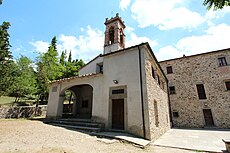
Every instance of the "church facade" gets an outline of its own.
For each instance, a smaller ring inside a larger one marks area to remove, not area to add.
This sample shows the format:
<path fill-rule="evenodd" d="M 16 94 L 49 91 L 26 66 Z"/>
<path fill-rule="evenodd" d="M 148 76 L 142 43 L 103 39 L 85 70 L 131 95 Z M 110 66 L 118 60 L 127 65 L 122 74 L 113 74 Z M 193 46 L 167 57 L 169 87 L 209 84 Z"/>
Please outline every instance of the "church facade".
<path fill-rule="evenodd" d="M 62 118 L 66 117 L 65 106 L 65 93 L 67 90 L 73 92 L 73 102 L 70 106 L 71 110 L 68 115 L 74 118 L 86 118 L 96 122 L 105 123 L 105 130 L 120 130 L 126 132 L 151 140 L 156 140 L 170 128 L 170 115 L 168 92 L 168 81 L 155 56 L 148 43 L 144 43 L 127 48 L 125 48 L 125 36 L 124 31 L 125 27 L 124 23 L 117 13 L 117 15 L 110 19 L 106 19 L 105 24 L 106 28 L 105 32 L 104 53 L 97 56 L 82 68 L 79 71 L 79 76 L 52 81 L 50 89 L 47 112 L 47 118 L 54 119 Z"/>

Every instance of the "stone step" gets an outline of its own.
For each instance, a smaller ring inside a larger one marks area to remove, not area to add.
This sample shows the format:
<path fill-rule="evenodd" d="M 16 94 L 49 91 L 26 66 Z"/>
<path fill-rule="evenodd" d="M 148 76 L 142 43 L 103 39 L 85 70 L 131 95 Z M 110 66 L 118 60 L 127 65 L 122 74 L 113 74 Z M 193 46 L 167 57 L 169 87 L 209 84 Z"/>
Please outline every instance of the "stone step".
<path fill-rule="evenodd" d="M 52 123 L 63 124 L 68 125 L 79 126 L 92 127 L 99 128 L 103 128 L 104 127 L 103 124 L 91 122 L 76 121 L 66 120 L 56 120 L 52 121 Z"/>
<path fill-rule="evenodd" d="M 57 120 L 62 121 L 75 122 L 85 122 L 92 123 L 92 120 L 90 119 L 74 118 L 61 118 L 63 119 L 59 119 Z"/>
<path fill-rule="evenodd" d="M 62 127 L 69 129 L 74 129 L 83 131 L 94 132 L 100 132 L 101 130 L 101 128 L 93 127 L 79 126 L 71 125 L 61 124 L 53 123 L 49 123 L 52 125 Z"/>

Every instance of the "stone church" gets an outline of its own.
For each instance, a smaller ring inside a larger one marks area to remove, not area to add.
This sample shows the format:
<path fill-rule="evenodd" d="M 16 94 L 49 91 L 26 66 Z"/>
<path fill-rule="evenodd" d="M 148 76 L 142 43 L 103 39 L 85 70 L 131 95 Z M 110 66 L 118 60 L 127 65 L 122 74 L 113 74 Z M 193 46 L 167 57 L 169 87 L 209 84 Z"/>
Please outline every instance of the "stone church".
<path fill-rule="evenodd" d="M 170 115 L 168 89 L 168 81 L 151 48 L 148 43 L 144 43 L 127 48 L 125 48 L 125 36 L 124 31 L 125 27 L 124 23 L 118 14 L 114 18 L 106 19 L 105 24 L 106 28 L 105 33 L 104 52 L 96 57 L 79 70 L 79 76 L 52 81 L 50 89 L 47 112 L 47 118 L 54 119 L 58 119 L 67 117 L 83 119 L 88 119 L 94 122 L 105 124 L 105 130 L 116 130 L 130 133 L 144 138 L 150 140 L 156 140 L 170 128 Z M 73 92 L 73 103 L 68 105 L 71 108 L 66 117 L 65 105 L 65 93 L 67 90 Z"/>
<path fill-rule="evenodd" d="M 158 62 L 151 48 L 148 43 L 144 43 L 127 48 L 125 48 L 125 36 L 124 32 L 125 26 L 118 14 L 110 19 L 106 18 L 105 24 L 106 28 L 105 33 L 104 52 L 96 57 L 79 70 L 79 75 L 74 77 L 57 80 L 51 82 L 48 104 L 47 118 L 53 119 L 57 119 L 69 117 L 77 119 L 88 119 L 93 122 L 102 123 L 105 125 L 105 130 L 116 130 L 126 132 L 151 140 L 156 140 L 170 128 L 170 126 L 191 128 L 192 127 L 205 128 L 207 127 L 230 128 L 230 49 L 226 49 L 188 56 Z M 73 95 L 73 100 L 71 104 L 65 104 L 65 93 L 68 89 Z"/>

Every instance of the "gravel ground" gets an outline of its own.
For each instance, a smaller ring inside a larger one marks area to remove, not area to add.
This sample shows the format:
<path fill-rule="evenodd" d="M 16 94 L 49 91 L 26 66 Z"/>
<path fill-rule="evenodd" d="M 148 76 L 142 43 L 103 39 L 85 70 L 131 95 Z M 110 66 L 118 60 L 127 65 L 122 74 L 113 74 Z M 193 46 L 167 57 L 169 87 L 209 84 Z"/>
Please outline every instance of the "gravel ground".
<path fill-rule="evenodd" d="M 0 119 L 0 153 L 7 153 L 11 152 L 20 153 L 78 153 L 96 153 L 100 152 L 113 153 L 125 152 L 126 153 L 136 152 L 167 153 L 188 153 L 193 151 L 191 151 L 172 148 L 159 147 L 151 145 L 144 149 L 139 148 L 129 143 L 125 143 L 121 141 L 115 140 L 111 140 L 103 138 L 98 138 L 94 136 L 90 136 L 89 134 L 79 132 L 63 128 L 45 124 L 41 121 L 25 120 L 21 119 L 17 120 L 8 120 Z"/>

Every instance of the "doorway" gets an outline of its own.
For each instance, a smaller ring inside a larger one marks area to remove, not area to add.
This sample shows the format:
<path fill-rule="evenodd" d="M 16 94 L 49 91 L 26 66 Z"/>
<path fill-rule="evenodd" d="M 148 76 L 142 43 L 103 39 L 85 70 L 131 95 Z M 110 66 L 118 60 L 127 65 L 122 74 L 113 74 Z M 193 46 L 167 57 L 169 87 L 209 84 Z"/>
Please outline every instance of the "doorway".
<path fill-rule="evenodd" d="M 211 109 L 203 109 L 204 118 L 205 122 L 205 126 L 214 126 L 214 124 L 212 114 Z"/>
<path fill-rule="evenodd" d="M 112 129 L 124 130 L 124 99 L 112 99 Z"/>

